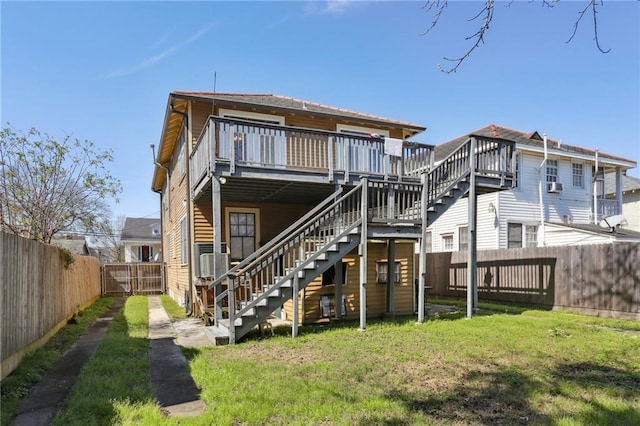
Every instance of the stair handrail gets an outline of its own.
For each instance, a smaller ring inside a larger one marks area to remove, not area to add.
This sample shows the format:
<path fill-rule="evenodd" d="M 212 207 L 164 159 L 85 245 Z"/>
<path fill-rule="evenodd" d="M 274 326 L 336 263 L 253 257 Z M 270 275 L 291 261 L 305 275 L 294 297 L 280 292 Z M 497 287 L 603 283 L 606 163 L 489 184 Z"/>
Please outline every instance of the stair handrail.
<path fill-rule="evenodd" d="M 429 206 L 447 192 L 470 172 L 468 164 L 471 144 L 470 138 L 467 141 L 446 157 L 428 173 L 427 186 L 427 205 Z M 449 174 L 452 170 L 459 172 L 451 177 Z M 452 167 L 453 164 L 458 164 L 458 167 Z"/>
<path fill-rule="evenodd" d="M 216 279 L 209 285 L 209 290 L 220 284 L 229 277 L 234 278 L 243 273 L 250 265 L 263 260 L 264 255 L 271 251 L 277 246 L 291 239 L 291 237 L 298 234 L 297 230 L 303 225 L 305 225 L 314 217 L 321 215 L 330 210 L 357 191 L 362 187 L 362 182 L 349 190 L 346 194 L 339 195 L 344 191 L 343 187 L 337 190 L 301 218 L 295 222 L 271 240 L 265 245 L 257 250 L 238 264 L 231 268 L 224 274 Z M 223 299 L 228 290 L 228 288 L 215 297 L 218 300 Z"/>

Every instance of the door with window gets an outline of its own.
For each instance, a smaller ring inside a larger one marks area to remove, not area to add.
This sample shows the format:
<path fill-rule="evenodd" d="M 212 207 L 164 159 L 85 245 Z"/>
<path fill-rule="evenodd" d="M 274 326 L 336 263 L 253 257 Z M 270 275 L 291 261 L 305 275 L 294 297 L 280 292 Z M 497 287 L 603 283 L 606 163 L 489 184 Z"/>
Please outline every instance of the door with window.
<path fill-rule="evenodd" d="M 257 238 L 259 234 L 259 209 L 241 209 L 235 210 L 227 209 L 227 216 L 228 223 L 227 230 L 227 239 L 229 248 L 230 258 L 231 262 L 237 262 L 242 260 L 254 252 L 257 248 Z"/>

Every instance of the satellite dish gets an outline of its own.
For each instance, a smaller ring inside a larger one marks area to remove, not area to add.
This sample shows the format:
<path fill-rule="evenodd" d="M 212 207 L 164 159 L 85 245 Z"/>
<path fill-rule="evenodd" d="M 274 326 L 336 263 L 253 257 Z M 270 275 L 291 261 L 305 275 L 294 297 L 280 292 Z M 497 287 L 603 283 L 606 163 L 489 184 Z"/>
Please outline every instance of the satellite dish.
<path fill-rule="evenodd" d="M 617 226 L 621 224 L 626 221 L 623 215 L 611 215 L 613 216 L 606 217 L 602 219 L 599 223 L 599 227 L 600 226 L 604 228 L 610 228 L 613 230 Z"/>

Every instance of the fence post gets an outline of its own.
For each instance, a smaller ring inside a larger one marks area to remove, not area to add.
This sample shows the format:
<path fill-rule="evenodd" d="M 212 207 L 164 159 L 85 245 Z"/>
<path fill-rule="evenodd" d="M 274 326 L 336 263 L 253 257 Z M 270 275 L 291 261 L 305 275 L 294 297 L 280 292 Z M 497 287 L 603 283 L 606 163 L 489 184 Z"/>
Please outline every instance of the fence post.
<path fill-rule="evenodd" d="M 470 137 L 469 162 L 470 183 L 468 203 L 468 224 L 469 244 L 467 270 L 467 318 L 472 318 L 474 309 L 477 309 L 477 272 L 476 268 L 477 262 L 477 254 L 476 233 L 477 213 L 476 208 L 477 204 L 476 187 L 476 138 Z"/>

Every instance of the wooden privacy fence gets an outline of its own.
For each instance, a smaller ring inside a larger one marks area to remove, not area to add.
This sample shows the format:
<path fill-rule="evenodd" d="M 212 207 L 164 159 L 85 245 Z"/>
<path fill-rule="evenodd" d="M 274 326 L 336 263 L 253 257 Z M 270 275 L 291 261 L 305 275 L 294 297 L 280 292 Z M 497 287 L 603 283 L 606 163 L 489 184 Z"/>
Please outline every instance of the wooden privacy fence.
<path fill-rule="evenodd" d="M 74 262 L 66 269 L 64 254 L 59 248 L 30 240 L 11 234 L 0 232 L 0 277 L 1 339 L 2 379 L 12 372 L 27 352 L 31 351 L 45 344 L 51 336 L 57 332 L 77 310 L 87 307 L 100 296 L 100 262 L 96 258 L 74 255 Z"/>
<path fill-rule="evenodd" d="M 640 319 L 640 243 L 615 243 L 610 244 L 491 250 L 477 251 L 477 282 L 479 298 L 484 300 L 507 301 L 553 308 L 566 308 L 581 312 L 635 318 Z M 467 286 L 467 252 L 431 253 L 427 255 L 426 285 L 432 287 L 429 294 L 450 297 L 465 297 Z"/>
<path fill-rule="evenodd" d="M 164 269 L 162 263 L 113 263 L 102 265 L 102 292 L 106 295 L 121 295 L 158 294 L 164 292 Z"/>

